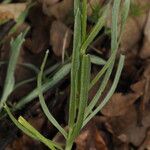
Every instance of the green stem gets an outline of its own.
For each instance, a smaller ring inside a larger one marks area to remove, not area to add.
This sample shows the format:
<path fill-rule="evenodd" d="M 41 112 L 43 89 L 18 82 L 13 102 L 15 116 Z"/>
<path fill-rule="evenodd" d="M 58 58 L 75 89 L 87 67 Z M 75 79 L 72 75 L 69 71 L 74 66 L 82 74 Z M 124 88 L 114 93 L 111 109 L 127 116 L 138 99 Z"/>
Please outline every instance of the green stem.
<path fill-rule="evenodd" d="M 73 145 L 73 143 L 68 143 L 66 146 L 65 150 L 71 150 Z"/>

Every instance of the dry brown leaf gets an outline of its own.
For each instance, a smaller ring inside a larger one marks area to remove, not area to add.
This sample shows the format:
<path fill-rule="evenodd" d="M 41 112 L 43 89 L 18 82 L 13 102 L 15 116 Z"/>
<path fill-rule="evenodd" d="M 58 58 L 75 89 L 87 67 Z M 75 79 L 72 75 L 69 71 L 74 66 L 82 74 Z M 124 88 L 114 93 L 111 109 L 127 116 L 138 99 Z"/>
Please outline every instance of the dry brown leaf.
<path fill-rule="evenodd" d="M 14 139 L 13 143 L 12 143 L 8 145 L 7 146 L 5 149 L 6 150 L 28 150 L 33 149 L 40 150 L 44 148 L 42 146 L 40 142 L 39 144 L 39 142 L 32 139 L 25 135 L 23 135 L 23 136 L 16 139 L 17 140 Z"/>
<path fill-rule="evenodd" d="M 6 18 L 10 18 L 8 19 L 12 18 L 10 19 L 14 18 L 12 19 L 17 19 L 22 12 L 26 9 L 27 5 L 26 3 L 15 3 L 13 4 L 0 4 L 0 20 Z"/>
<path fill-rule="evenodd" d="M 43 3 L 43 12 L 50 17 L 53 16 L 57 18 L 59 20 L 63 20 L 67 18 L 65 17 L 71 14 L 69 14 L 73 9 L 73 0 L 64 0 L 60 1 L 60 2 L 53 5 L 48 5 L 45 3 Z"/>
<path fill-rule="evenodd" d="M 101 132 L 103 131 L 99 129 L 96 127 L 100 127 L 103 121 L 99 118 L 100 119 L 93 119 L 86 127 L 76 139 L 75 141 L 76 145 L 77 148 L 75 149 L 80 150 L 108 150 L 108 149 L 105 139 L 104 132 Z"/>
<path fill-rule="evenodd" d="M 125 27 L 125 29 L 122 36 L 121 43 L 121 48 L 126 51 L 128 50 L 132 50 L 130 49 L 133 48 L 139 41 L 140 40 L 142 31 L 140 29 L 137 23 L 134 18 L 130 17 L 127 19 L 127 21 Z"/>
<path fill-rule="evenodd" d="M 149 103 L 150 97 L 150 91 L 149 93 L 150 89 L 150 68 L 149 61 L 147 61 L 147 64 L 145 68 L 143 69 L 145 69 L 143 74 L 142 77 L 143 82 L 145 82 L 145 86 L 143 87 L 144 91 L 141 103 L 140 108 L 141 106 L 141 110 L 142 112 Z"/>
<path fill-rule="evenodd" d="M 137 72 L 140 71 L 136 68 L 137 60 L 137 52 L 138 48 L 133 48 L 135 49 L 131 49 L 133 50 L 131 51 L 126 52 L 125 62 L 124 67 L 124 71 L 122 72 L 122 76 L 124 81 L 129 81 L 127 82 L 124 83 L 127 84 L 129 86 L 131 85 L 129 85 L 130 83 L 129 82 L 131 79 L 134 83 L 136 80 L 140 80 L 137 78 L 138 74 Z"/>
<path fill-rule="evenodd" d="M 140 147 L 139 146 L 138 150 L 150 150 L 150 130 L 148 130 L 147 133 L 147 135 L 144 141 Z"/>
<path fill-rule="evenodd" d="M 109 118 L 107 128 L 113 135 L 116 139 L 116 137 L 120 139 L 118 140 L 121 140 L 120 136 L 124 135 L 125 139 L 125 141 L 123 137 L 123 142 L 130 143 L 131 143 L 135 146 L 139 146 L 141 144 L 145 137 L 147 129 L 150 127 L 150 113 L 149 109 L 142 114 L 144 114 L 142 119 L 141 117 L 141 120 L 139 120 L 139 117 L 137 112 L 135 108 L 136 107 L 130 107 L 128 111 L 127 111 L 125 115 L 117 117 Z"/>
<path fill-rule="evenodd" d="M 145 84 L 145 80 L 141 80 L 137 82 L 133 84 L 132 84 L 130 88 L 136 93 L 140 94 L 138 95 L 143 95 L 144 91 Z"/>
<path fill-rule="evenodd" d="M 55 4 L 61 0 L 37 0 L 44 5 L 46 5 L 43 7 L 47 6 L 51 6 Z"/>
<path fill-rule="evenodd" d="M 147 105 L 149 101 L 150 98 L 150 92 L 149 92 L 150 91 L 150 65 L 148 64 L 148 66 L 145 69 L 144 73 L 143 73 L 143 78 L 144 78 L 145 82 L 146 85 L 145 85 L 145 88 L 144 88 L 144 97 L 143 97 L 144 105 Z M 149 62 L 148 62 L 149 63 Z"/>
<path fill-rule="evenodd" d="M 145 9 L 142 9 L 142 13 L 138 16 L 129 16 L 129 18 L 128 18 L 125 26 L 125 30 L 122 37 L 121 44 L 122 48 L 125 50 L 130 50 L 135 46 L 140 44 L 138 43 L 141 39 L 142 37 L 143 31 L 146 21 L 148 15 L 147 14 L 149 8 L 148 7 L 146 8 L 150 3 L 149 4 L 149 0 L 133 0 L 134 4 L 139 6 Z"/>
<path fill-rule="evenodd" d="M 107 105 L 103 108 L 101 112 L 102 112 L 102 114 L 109 117 L 120 116 L 126 113 L 131 105 L 138 99 L 141 94 L 134 93 L 130 93 L 125 95 L 121 93 L 115 93 L 110 100 Z"/>
<path fill-rule="evenodd" d="M 14 17 L 12 13 L 8 12 L 1 12 L 0 10 L 0 22 L 2 22 L 2 23 L 10 19 L 14 19 Z"/>
<path fill-rule="evenodd" d="M 90 131 L 86 130 L 84 131 L 80 134 L 76 140 L 77 148 L 77 150 L 83 150 L 85 147 L 87 139 L 88 138 L 90 133 L 88 132 Z"/>
<path fill-rule="evenodd" d="M 144 1 L 138 0 L 134 0 L 134 3 L 141 7 L 145 8 L 139 16 L 132 16 L 130 15 L 127 20 L 126 22 L 124 31 L 122 36 L 121 43 L 121 48 L 125 51 L 131 51 L 135 46 L 139 45 L 139 41 L 140 41 L 142 37 L 143 31 L 147 17 L 147 10 L 149 10 L 145 7 L 149 5 L 149 0 L 142 0 Z M 107 26 L 111 28 L 111 14 L 109 14 L 107 21 Z M 121 18 L 118 19 L 121 21 Z"/>
<path fill-rule="evenodd" d="M 149 12 L 146 24 L 144 31 L 144 41 L 143 46 L 140 53 L 140 57 L 145 59 L 146 58 L 150 57 L 150 10 Z"/>
<path fill-rule="evenodd" d="M 28 49 L 29 50 L 33 53 L 39 53 L 48 48 L 49 44 L 49 33 L 50 19 L 42 13 L 42 9 L 41 6 L 37 5 L 35 6 L 31 9 L 29 13 L 29 17 L 28 18 L 31 23 L 30 24 L 32 29 L 31 36 L 26 42 L 26 45 Z"/>
<path fill-rule="evenodd" d="M 52 47 L 53 51 L 56 56 L 61 56 L 64 50 L 65 50 L 69 47 L 71 39 L 71 32 L 69 28 L 67 28 L 67 26 L 61 22 L 59 21 L 54 21 L 52 24 L 50 32 L 50 45 L 52 45 Z"/>
<path fill-rule="evenodd" d="M 104 2 L 104 0 L 89 0 L 88 5 L 88 16 L 91 16 L 93 12 L 93 8 L 98 5 L 102 6 L 102 5 Z"/>

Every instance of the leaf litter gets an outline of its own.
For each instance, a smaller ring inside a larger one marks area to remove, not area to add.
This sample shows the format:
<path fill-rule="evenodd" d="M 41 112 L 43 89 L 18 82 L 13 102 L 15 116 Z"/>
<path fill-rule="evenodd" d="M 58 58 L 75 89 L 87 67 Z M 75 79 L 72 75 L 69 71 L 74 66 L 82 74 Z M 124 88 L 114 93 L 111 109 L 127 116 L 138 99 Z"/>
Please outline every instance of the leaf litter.
<path fill-rule="evenodd" d="M 75 141 L 74 149 L 81 150 L 93 150 L 131 150 L 129 149 L 140 150 L 150 149 L 150 96 L 149 92 L 150 88 L 150 22 L 150 7 L 149 0 L 139 1 L 141 0 L 134 0 L 125 28 L 122 38 L 119 53 L 123 53 L 126 55 L 126 59 L 124 69 L 117 90 L 111 98 L 110 102 L 103 108 L 101 112 L 90 121 L 80 134 Z M 26 38 L 21 50 L 15 73 L 16 83 L 32 78 L 36 78 L 37 74 L 32 69 L 24 68 L 18 64 L 23 63 L 28 63 L 34 65 L 38 70 L 42 61 L 46 49 L 50 49 L 49 59 L 47 65 L 47 69 L 49 69 L 58 63 L 59 65 L 47 76 L 53 76 L 62 65 L 62 58 L 68 59 L 72 49 L 73 17 L 73 0 L 39 0 L 29 11 L 25 22 L 20 25 L 14 33 L 9 32 L 11 27 L 15 25 L 16 19 L 24 10 L 26 6 L 26 3 L 22 3 L 0 4 L 0 27 L 0 32 L 4 32 L 0 38 L 4 39 L 0 47 L 0 62 L 8 61 L 10 54 L 10 48 L 9 43 L 11 38 L 16 36 L 27 27 L 30 27 L 30 31 L 26 36 Z M 63 126 L 67 129 L 66 125 L 67 117 L 67 108 L 69 96 L 69 76 L 66 76 L 62 79 L 53 87 L 44 94 L 49 108 Z M 42 132 L 45 136 L 52 138 L 61 140 L 64 144 L 64 139 L 59 135 L 54 127 L 48 123 L 41 111 L 38 101 L 33 101 L 21 110 L 19 110 L 15 113 L 16 117 L 21 114 L 37 129 Z M 17 133 L 15 135 L 10 128 L 7 132 L 12 134 L 4 136 L 5 126 L 6 125 L 0 126 L 0 142 L 5 138 L 8 144 L 4 142 L 0 143 L 5 150 L 38 149 L 46 149 L 43 145 L 38 142 L 36 142 L 18 131 L 13 125 L 12 129 Z M 109 34 L 104 35 L 99 35 L 92 44 L 97 47 L 89 48 L 90 53 L 106 59 L 109 55 L 107 51 L 110 45 Z M 14 106 L 19 100 L 21 98 L 33 90 L 36 85 L 35 80 L 28 82 L 17 89 L 9 97 L 9 105 Z M 96 4 L 103 5 L 104 1 L 102 0 L 89 0 L 88 7 L 88 13 L 89 17 L 88 24 L 88 31 L 93 24 L 93 20 L 90 20 L 90 16 L 95 13 L 91 6 L 95 6 Z M 5 65 L 0 65 L 0 94 L 4 83 L 7 62 Z M 90 91 L 89 97 L 91 99 L 98 89 L 100 82 Z M 92 70 L 93 76 L 101 66 L 93 65 Z M 111 77 L 108 86 L 102 95 L 104 97 L 112 82 Z M 8 126 L 8 120 L 4 117 L 1 121 L 5 121 Z M 109 22 L 105 27 L 109 29 Z M 48 80 L 46 75 L 44 80 Z M 66 39 L 66 33 L 68 34 Z"/>

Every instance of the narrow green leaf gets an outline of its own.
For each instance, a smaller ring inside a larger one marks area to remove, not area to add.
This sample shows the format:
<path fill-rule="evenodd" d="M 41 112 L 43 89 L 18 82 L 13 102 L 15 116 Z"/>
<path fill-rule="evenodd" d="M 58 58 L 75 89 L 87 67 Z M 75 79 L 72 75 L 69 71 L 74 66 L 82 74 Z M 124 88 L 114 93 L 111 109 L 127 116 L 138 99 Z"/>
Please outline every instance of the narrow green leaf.
<path fill-rule="evenodd" d="M 105 72 L 107 70 L 106 74 L 105 75 L 101 85 L 93 99 L 90 103 L 88 107 L 87 108 L 86 114 L 85 117 L 86 118 L 92 110 L 97 103 L 99 98 L 104 90 L 107 84 L 113 69 L 116 55 L 117 50 L 119 45 L 118 36 L 118 19 L 120 3 L 122 1 L 118 0 L 115 0 L 113 5 L 112 16 L 112 22 L 111 39 L 111 50 L 112 54 L 108 61 L 107 61 L 105 65 L 92 81 L 91 84 L 90 88 L 94 86 L 96 82 L 100 79 Z M 107 69 L 108 68 L 108 71 Z"/>
<path fill-rule="evenodd" d="M 21 125 L 15 118 L 12 114 L 9 108 L 6 104 L 4 104 L 4 108 L 6 111 L 8 115 L 14 124 L 27 135 L 37 140 L 38 138 L 34 135 L 28 130 Z"/>
<path fill-rule="evenodd" d="M 61 69 L 52 76 L 54 77 L 52 77 L 47 81 L 43 84 L 42 85 L 41 90 L 43 91 L 41 92 L 46 92 L 48 90 L 52 88 L 57 84 L 70 72 L 71 64 L 66 64 L 61 68 L 59 68 Z M 38 97 L 38 89 L 36 88 L 32 91 L 26 96 L 22 99 L 14 106 L 14 110 L 20 109 L 28 103 L 32 101 L 37 97 Z"/>
<path fill-rule="evenodd" d="M 129 12 L 130 6 L 131 1 L 129 0 L 125 0 L 123 6 L 123 7 L 121 11 L 121 30 L 119 39 L 119 43 L 121 41 L 122 33 L 123 33 L 126 22 Z"/>
<path fill-rule="evenodd" d="M 82 3 L 82 41 L 83 43 L 86 38 L 86 34 L 87 22 L 87 0 L 83 0 Z"/>
<path fill-rule="evenodd" d="M 8 97 L 11 93 L 13 90 L 15 82 L 14 75 L 15 69 L 19 55 L 21 46 L 24 41 L 25 34 L 23 34 L 21 33 L 17 38 L 11 41 L 11 53 L 9 62 L 7 72 L 5 81 L 4 86 L 4 88 L 0 104 L 0 109 L 2 108 L 3 104 L 4 103 L 6 102 Z"/>
<path fill-rule="evenodd" d="M 36 79 L 36 77 L 34 77 L 21 81 L 15 85 L 14 90 L 17 88 L 19 88 L 19 87 L 24 85 L 25 84 L 29 84 L 27 83 L 34 82 Z M 45 70 L 43 74 L 45 75 L 43 76 L 45 76 L 50 74 L 60 66 L 60 63 L 56 63 L 56 64 L 49 68 Z M 35 69 L 33 68 L 31 69 L 34 69 L 38 74 L 39 70 L 40 69 L 36 68 Z M 28 67 L 27 65 L 26 67 Z M 30 69 L 30 66 L 29 67 Z M 32 66 L 31 65 L 31 67 L 32 67 Z M 33 65 L 33 67 L 34 67 L 34 66 Z M 62 67 L 62 66 L 61 65 L 61 67 Z M 68 69 L 69 69 L 69 68 L 68 67 Z"/>
<path fill-rule="evenodd" d="M 20 118 L 17 120 L 15 118 L 12 114 L 9 108 L 6 104 L 4 104 L 4 108 L 6 111 L 8 115 L 14 124 L 22 131 L 27 135 L 32 138 L 36 140 L 40 141 L 49 147 L 50 149 L 55 150 L 56 150 L 55 147 L 61 150 L 63 149 L 56 143 L 46 138 L 42 135 L 33 127 L 22 117 L 18 117 Z"/>
<path fill-rule="evenodd" d="M 121 17 L 122 25 L 124 26 L 125 23 L 127 19 L 129 13 L 130 5 L 131 1 L 129 0 L 125 0 L 123 6 L 121 13 Z"/>
<path fill-rule="evenodd" d="M 112 63 L 113 62 L 115 58 L 116 52 L 113 52 L 111 56 L 105 64 L 101 70 L 95 77 L 92 81 L 90 85 L 90 90 L 102 76 L 108 68 Z"/>
<path fill-rule="evenodd" d="M 22 12 L 16 20 L 16 24 L 15 25 L 10 31 L 10 33 L 12 33 L 16 32 L 18 26 L 22 24 L 25 20 L 31 7 L 33 7 L 35 4 L 35 2 L 28 4 L 27 8 Z"/>
<path fill-rule="evenodd" d="M 88 47 L 94 39 L 105 24 L 107 15 L 108 15 L 109 7 L 111 5 L 107 5 L 106 8 L 105 10 L 104 8 L 104 11 L 102 15 L 98 20 L 98 21 L 95 26 L 94 26 L 92 30 L 86 39 L 81 48 L 81 52 L 83 55 L 86 51 Z"/>
<path fill-rule="evenodd" d="M 97 114 L 108 102 L 111 97 L 115 91 L 116 88 L 120 78 L 122 70 L 124 65 L 124 60 L 125 58 L 122 54 L 119 61 L 119 62 L 117 71 L 115 77 L 115 78 L 111 87 L 107 95 L 99 106 L 86 118 L 83 124 L 83 127 Z"/>
<path fill-rule="evenodd" d="M 11 3 L 12 0 L 3 0 L 2 3 L 2 4 L 6 4 Z"/>
<path fill-rule="evenodd" d="M 78 90 L 79 92 L 79 84 L 78 86 L 79 82 L 79 78 L 78 74 L 79 76 L 80 60 L 80 56 L 81 40 L 82 40 L 81 37 L 81 13 L 79 3 L 77 6 L 77 4 L 73 7 L 75 7 L 74 9 L 78 12 L 75 12 L 75 17 L 74 30 L 74 34 L 73 49 L 71 69 L 71 89 L 69 105 L 69 123 L 68 123 L 70 128 L 72 128 L 75 120 L 76 115 L 76 111 L 77 105 L 76 107 L 77 101 L 77 95 L 79 94 Z M 78 0 L 74 1 L 77 3 L 78 3 Z M 77 7 L 79 8 L 76 8 Z"/>
<path fill-rule="evenodd" d="M 76 123 L 76 126 L 74 131 L 75 137 L 78 135 L 82 126 L 84 117 L 85 109 L 87 105 L 88 96 L 89 88 L 90 80 L 91 66 L 90 59 L 89 55 L 83 55 L 81 67 L 81 78 L 80 93 L 80 99 L 79 104 L 78 115 Z"/>
<path fill-rule="evenodd" d="M 72 145 L 76 137 L 79 133 L 81 129 L 83 123 L 84 115 L 85 112 L 84 112 L 87 105 L 88 95 L 90 79 L 90 72 L 91 66 L 90 59 L 89 55 L 83 55 L 82 58 L 81 71 L 81 75 L 80 73 L 81 77 L 80 92 L 78 113 L 77 120 L 75 124 L 74 122 L 74 128 L 71 130 L 70 128 L 69 136 L 68 136 L 66 145 L 69 150 Z"/>
<path fill-rule="evenodd" d="M 91 55 L 89 55 L 90 57 L 91 63 L 98 65 L 105 65 L 106 63 L 107 62 L 103 59 L 97 56 L 89 54 Z"/>
<path fill-rule="evenodd" d="M 108 82 L 113 69 L 114 64 L 114 60 L 113 59 L 109 65 L 104 77 L 100 86 L 94 97 L 89 104 L 86 109 L 86 111 L 84 119 L 88 116 L 96 105 L 102 93 L 106 87 L 106 86 Z M 102 70 L 99 72 L 102 72 L 103 75 L 104 72 L 102 67 Z"/>
<path fill-rule="evenodd" d="M 34 65 L 30 63 L 18 63 L 18 65 L 25 67 L 32 70 L 36 73 L 40 72 L 39 71 L 39 69 Z M 8 61 L 0 61 L 0 67 L 3 65 L 8 64 Z"/>
<path fill-rule="evenodd" d="M 37 85 L 39 97 L 40 102 L 42 109 L 50 122 L 60 131 L 65 138 L 67 138 L 67 134 L 66 132 L 59 124 L 49 111 L 49 110 L 45 102 L 43 94 L 41 89 L 43 88 L 41 86 L 42 82 L 42 78 L 44 69 L 48 55 L 48 52 L 50 51 L 47 51 L 44 59 L 42 64 L 40 73 L 38 74 Z"/>
<path fill-rule="evenodd" d="M 14 90 L 13 91 L 20 87 L 24 85 L 35 81 L 36 79 L 36 77 L 32 77 L 34 78 L 31 78 L 21 81 L 14 86 Z"/>
<path fill-rule="evenodd" d="M 118 47 L 118 43 L 119 45 L 118 40 L 118 23 L 119 9 L 121 1 L 122 0 L 114 0 L 114 2 L 112 10 L 112 20 L 111 35 L 111 51 L 114 52 L 112 51 L 117 51 Z"/>
<path fill-rule="evenodd" d="M 48 147 L 53 150 L 56 150 L 55 146 L 56 148 L 57 146 L 57 148 L 62 150 L 62 148 L 56 143 L 46 138 L 40 133 L 38 132 L 40 131 L 38 131 L 31 125 L 21 116 L 18 118 L 18 122 L 25 128 L 30 132 L 36 137 L 37 137 L 37 139 L 43 143 Z"/>

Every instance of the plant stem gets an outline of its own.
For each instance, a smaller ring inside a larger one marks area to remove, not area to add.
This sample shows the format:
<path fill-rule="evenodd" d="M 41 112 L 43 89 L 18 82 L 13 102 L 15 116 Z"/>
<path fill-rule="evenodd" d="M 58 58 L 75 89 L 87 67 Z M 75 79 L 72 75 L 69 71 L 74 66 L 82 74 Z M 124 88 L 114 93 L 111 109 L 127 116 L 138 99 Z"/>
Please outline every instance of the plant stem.
<path fill-rule="evenodd" d="M 71 150 L 73 145 L 73 143 L 70 143 L 66 144 L 65 150 Z"/>

